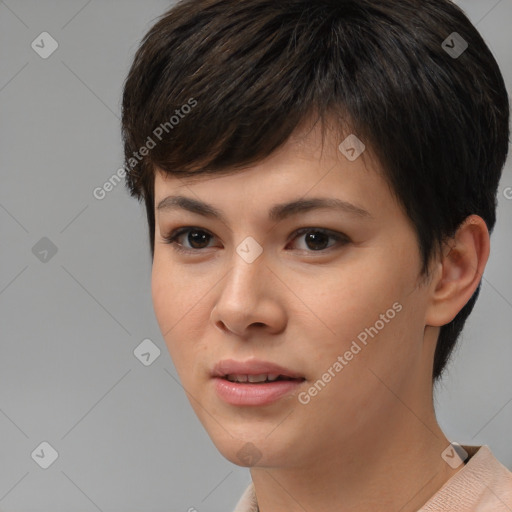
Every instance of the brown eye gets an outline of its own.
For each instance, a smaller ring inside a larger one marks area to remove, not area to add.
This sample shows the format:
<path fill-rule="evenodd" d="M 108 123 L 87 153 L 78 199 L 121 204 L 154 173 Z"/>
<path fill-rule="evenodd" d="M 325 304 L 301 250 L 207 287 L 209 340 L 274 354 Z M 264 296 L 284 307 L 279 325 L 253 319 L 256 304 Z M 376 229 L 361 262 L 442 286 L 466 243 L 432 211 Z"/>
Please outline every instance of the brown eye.
<path fill-rule="evenodd" d="M 189 243 L 193 249 L 197 249 L 204 248 L 208 245 L 208 240 L 210 235 L 204 231 L 196 230 L 189 230 L 186 239 Z M 206 245 L 204 245 L 205 243 L 206 241 Z M 199 245 L 199 247 L 196 246 Z"/>
<path fill-rule="evenodd" d="M 194 252 L 208 247 L 208 242 L 212 235 L 203 229 L 189 227 L 191 228 L 184 228 L 176 230 L 164 238 L 167 244 L 172 244 L 177 251 L 182 252 Z M 179 241 L 184 235 L 189 235 L 184 238 L 189 245 L 190 246 L 185 245 Z"/>
<path fill-rule="evenodd" d="M 318 252 L 327 250 L 336 245 L 344 245 L 350 241 L 344 234 L 316 228 L 303 228 L 295 233 L 293 238 L 294 240 L 299 238 L 303 235 L 307 235 L 304 238 L 306 247 L 304 250 L 311 252 Z M 329 239 L 335 240 L 335 244 L 328 245 Z"/>

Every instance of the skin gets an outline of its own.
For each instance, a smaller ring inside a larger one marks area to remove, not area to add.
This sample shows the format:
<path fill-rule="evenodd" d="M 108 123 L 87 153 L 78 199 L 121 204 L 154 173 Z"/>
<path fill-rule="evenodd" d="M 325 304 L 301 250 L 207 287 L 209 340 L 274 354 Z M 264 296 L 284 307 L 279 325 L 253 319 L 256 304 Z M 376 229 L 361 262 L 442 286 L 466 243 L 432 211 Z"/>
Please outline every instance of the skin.
<path fill-rule="evenodd" d="M 322 150 L 319 126 L 299 129 L 283 147 L 264 160 L 235 174 L 185 180 L 170 176 L 157 169 L 155 180 L 155 207 L 166 196 L 179 194 L 210 203 L 223 212 L 227 223 L 183 210 L 156 211 L 155 248 L 152 275 L 152 296 L 156 317 L 183 386 L 195 412 L 219 451 L 234 464 L 250 466 L 260 512 L 294 511 L 416 511 L 463 465 L 453 470 L 440 455 L 449 444 L 435 417 L 432 396 L 432 363 L 439 327 L 451 321 L 472 295 L 478 285 L 489 255 L 489 235 L 483 219 L 471 215 L 432 265 L 432 276 L 426 280 L 420 275 L 421 263 L 415 230 L 391 192 L 369 147 L 355 162 L 349 161 L 337 148 L 342 139 L 330 130 Z M 299 391 L 307 391 L 348 349 L 359 333 L 372 325 L 397 302 L 403 307 L 306 406 L 293 394 L 266 406 L 232 406 L 217 397 L 210 376 L 214 363 L 229 357 L 243 362 L 255 358 L 274 362 L 305 375 Z M 345 200 L 367 210 L 372 217 L 362 218 L 342 211 L 314 210 L 277 222 L 268 221 L 268 210 L 275 204 L 305 197 L 329 197 Z M 184 233 L 177 242 L 192 253 L 180 254 L 163 237 L 180 227 L 199 228 L 211 235 L 199 243 Z M 347 244 L 325 237 L 315 244 L 304 234 L 296 236 L 292 233 L 303 227 L 331 230 L 349 237 Z M 263 253 L 250 265 L 236 253 L 237 246 L 250 235 L 263 247 Z M 254 455 L 251 465 L 237 454 L 244 447 Z"/>

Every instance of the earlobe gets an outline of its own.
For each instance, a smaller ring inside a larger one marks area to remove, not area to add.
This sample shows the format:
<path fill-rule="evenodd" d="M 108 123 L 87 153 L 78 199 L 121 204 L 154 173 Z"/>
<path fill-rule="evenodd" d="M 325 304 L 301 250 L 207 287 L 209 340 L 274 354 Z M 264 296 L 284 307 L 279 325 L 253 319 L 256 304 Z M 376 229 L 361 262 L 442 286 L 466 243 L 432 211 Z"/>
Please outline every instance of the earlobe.
<path fill-rule="evenodd" d="M 454 236 L 444 245 L 442 258 L 438 265 L 438 271 L 431 283 L 431 293 L 425 319 L 426 325 L 441 326 L 450 322 L 469 300 L 480 283 L 490 253 L 490 237 L 485 221 L 477 215 L 470 215 L 461 225 Z"/>

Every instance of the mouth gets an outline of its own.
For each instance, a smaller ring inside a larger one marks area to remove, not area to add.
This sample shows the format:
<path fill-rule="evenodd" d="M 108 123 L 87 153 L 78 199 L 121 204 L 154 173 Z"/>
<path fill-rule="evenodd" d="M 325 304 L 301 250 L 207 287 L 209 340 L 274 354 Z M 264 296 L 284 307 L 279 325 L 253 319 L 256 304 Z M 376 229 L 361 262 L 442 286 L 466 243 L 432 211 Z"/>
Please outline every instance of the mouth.
<path fill-rule="evenodd" d="M 256 360 L 244 362 L 239 362 L 232 360 L 224 360 L 217 364 L 212 373 L 215 390 L 218 396 L 230 405 L 241 406 L 260 406 L 270 404 L 292 393 L 296 392 L 298 387 L 307 379 L 294 371 L 285 368 L 274 363 Z"/>
<path fill-rule="evenodd" d="M 275 373 L 262 373 L 258 375 L 238 375 L 236 374 L 226 375 L 222 378 L 229 380 L 230 382 L 234 382 L 256 384 L 262 384 L 266 382 L 274 382 L 280 380 L 305 380 L 302 378 L 295 379 L 284 375 L 279 375 Z"/>
<path fill-rule="evenodd" d="M 304 376 L 294 370 L 289 369 L 276 363 L 255 359 L 244 361 L 238 361 L 231 359 L 225 359 L 217 363 L 214 367 L 211 373 L 213 377 L 227 378 L 230 380 L 236 380 L 240 382 L 261 382 L 265 380 L 269 380 L 274 381 L 278 379 L 304 379 Z"/>
<path fill-rule="evenodd" d="M 239 374 L 230 374 L 225 376 L 221 377 L 231 382 L 241 383 L 258 384 L 262 384 L 271 382 L 282 381 L 289 381 L 304 380 L 304 378 L 295 378 L 289 377 L 285 375 L 275 374 L 256 374 L 258 375 L 246 374 L 241 375 Z"/>

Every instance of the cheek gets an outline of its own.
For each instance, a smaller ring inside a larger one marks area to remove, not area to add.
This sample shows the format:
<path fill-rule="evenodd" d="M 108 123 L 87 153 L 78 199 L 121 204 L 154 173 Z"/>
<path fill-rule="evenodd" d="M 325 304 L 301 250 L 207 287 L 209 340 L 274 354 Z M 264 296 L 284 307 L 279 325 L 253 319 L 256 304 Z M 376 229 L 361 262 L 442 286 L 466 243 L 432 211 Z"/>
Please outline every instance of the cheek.
<path fill-rule="evenodd" d="M 172 276 L 169 272 L 165 272 L 164 266 L 160 263 L 156 254 L 153 264 L 151 279 L 151 289 L 153 306 L 160 329 L 163 334 L 172 327 L 175 309 L 175 305 L 172 300 L 176 293 Z"/>
<path fill-rule="evenodd" d="M 156 253 L 152 269 L 151 282 L 152 299 L 156 317 L 164 334 L 168 332 L 179 322 L 187 322 L 187 315 L 193 315 L 196 307 L 204 294 L 207 287 L 200 277 L 194 279 L 194 275 L 189 270 L 185 271 L 178 265 L 172 264 Z"/>
<path fill-rule="evenodd" d="M 206 292 L 212 287 L 199 276 L 194 279 L 193 275 L 181 271 L 179 265 L 172 265 L 158 258 L 156 252 L 152 270 L 151 283 L 152 301 L 156 319 L 174 365 L 180 377 L 185 383 L 189 383 L 193 376 L 194 363 L 200 360 L 206 338 L 204 333 L 209 315 Z"/>
<path fill-rule="evenodd" d="M 379 319 L 379 315 L 391 309 L 389 316 L 395 316 L 392 308 L 394 303 L 403 301 L 407 290 L 409 277 L 393 264 L 389 264 L 381 258 L 362 258 L 350 265 L 345 265 L 337 269 L 329 269 L 324 278 L 320 279 L 322 286 L 317 288 L 308 285 L 307 302 L 317 317 L 311 314 L 311 327 L 316 327 L 323 340 L 314 351 L 317 360 L 321 360 L 324 352 L 341 351 L 366 328 L 373 326 Z"/>
<path fill-rule="evenodd" d="M 337 403 L 364 422 L 364 413 L 356 409 L 362 404 L 374 403 L 372 397 L 379 396 L 378 403 L 383 404 L 387 398 L 385 389 L 371 370 L 389 380 L 400 382 L 406 372 L 416 363 L 423 333 L 422 318 L 422 300 L 421 291 L 415 291 L 416 279 L 416 269 L 406 265 L 390 251 L 389 257 L 384 251 L 379 254 L 374 253 L 366 259 L 361 258 L 352 264 L 330 273 L 330 279 L 323 279 L 322 290 L 309 298 L 322 322 L 317 321 L 316 335 L 311 335 L 303 349 L 311 364 L 310 368 L 316 379 L 330 381 L 315 401 L 317 408 L 328 407 L 328 403 Z M 342 363 L 337 357 L 342 356 Z"/>
<path fill-rule="evenodd" d="M 371 265 L 355 279 L 351 277 L 331 284 L 329 293 L 333 300 L 326 304 L 325 314 L 337 335 L 331 334 L 315 348 L 315 366 L 319 377 L 334 364 L 340 355 L 344 360 L 342 370 L 336 373 L 339 377 L 331 388 L 332 398 L 342 400 L 334 389 L 343 390 L 343 396 L 359 397 L 356 402 L 370 401 L 372 394 L 382 387 L 371 370 L 377 375 L 385 376 L 391 382 L 398 382 L 417 363 L 420 356 L 423 336 L 424 295 L 421 289 L 416 288 L 416 275 L 414 271 L 394 265 L 386 265 L 381 261 L 381 265 Z"/>
<path fill-rule="evenodd" d="M 162 264 L 155 253 L 155 259 L 153 264 L 151 280 L 151 289 L 153 306 L 156 318 L 172 359 L 177 367 L 181 367 L 180 361 L 181 357 L 179 350 L 180 344 L 177 343 L 180 330 L 183 330 L 187 320 L 187 305 L 189 301 L 187 297 L 187 288 L 183 286 L 183 278 L 168 265 Z"/>

